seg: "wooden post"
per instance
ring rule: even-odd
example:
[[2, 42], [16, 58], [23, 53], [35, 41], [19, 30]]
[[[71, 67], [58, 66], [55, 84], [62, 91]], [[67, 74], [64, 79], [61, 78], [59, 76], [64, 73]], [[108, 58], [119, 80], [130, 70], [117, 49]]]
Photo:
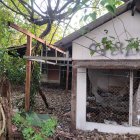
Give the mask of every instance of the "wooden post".
[[71, 123], [72, 129], [76, 129], [76, 96], [77, 82], [77, 68], [74, 68], [73, 66], [72, 71], [72, 88], [71, 103]]
[[[68, 90], [69, 80], [69, 61], [67, 61], [67, 65], [66, 76], [66, 86], [65, 93], [68, 94]], [[69, 53], [67, 51], [67, 55], [66, 53], [67, 56], [66, 57], [67, 59], [69, 57]]]
[[[25, 111], [28, 112], [30, 107], [30, 88], [31, 74], [31, 62], [32, 61], [28, 60], [26, 62], [26, 76], [25, 91]], [[27, 47], [26, 54], [27, 56], [31, 56], [32, 41], [32, 37], [28, 36], [27, 37]]]
[[132, 121], [133, 117], [132, 119], [133, 113], [133, 71], [130, 71], [130, 89], [129, 102], [129, 126], [132, 126]]

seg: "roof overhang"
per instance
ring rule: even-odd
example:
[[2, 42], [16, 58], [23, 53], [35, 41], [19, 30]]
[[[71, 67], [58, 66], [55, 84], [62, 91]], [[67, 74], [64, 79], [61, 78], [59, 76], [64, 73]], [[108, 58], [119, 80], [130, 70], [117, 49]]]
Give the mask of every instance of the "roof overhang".
[[128, 11], [128, 4], [129, 4], [133, 1], [131, 0], [130, 0], [121, 6], [117, 8], [116, 15], [114, 16], [110, 13], [108, 13], [104, 15], [92, 22], [83, 27], [69, 35], [65, 37], [61, 40], [55, 43], [55, 45], [60, 47], [67, 48], [72, 46], [72, 41], [84, 35], [84, 34], [81, 34], [81, 32], [85, 31], [85, 34], [88, 32], [89, 32], [100, 26], [114, 18], [119, 15], [124, 13], [124, 12]]

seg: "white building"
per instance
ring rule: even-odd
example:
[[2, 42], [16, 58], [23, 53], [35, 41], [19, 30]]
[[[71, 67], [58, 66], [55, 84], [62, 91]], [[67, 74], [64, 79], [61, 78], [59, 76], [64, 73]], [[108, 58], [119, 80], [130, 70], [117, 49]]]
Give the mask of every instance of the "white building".
[[[72, 81], [72, 98], [71, 102], [72, 110], [71, 108], [72, 116], [72, 123], [77, 129], [88, 130], [92, 130], [96, 129], [101, 132], [116, 133], [140, 133], [139, 119], [140, 111], [140, 105], [139, 101], [140, 95], [139, 77], [140, 61], [140, 53], [139, 48], [134, 48], [130, 49], [128, 46], [128, 40], [132, 39], [131, 42], [133, 44], [135, 40], [139, 44], [140, 34], [140, 13], [136, 12], [134, 16], [131, 15], [131, 10], [127, 10], [127, 3], [117, 9], [116, 17], [112, 17], [111, 13], [103, 16], [79, 30], [66, 37], [62, 40], [55, 44], [60, 45], [67, 47], [72, 47], [73, 74]], [[91, 88], [90, 94], [92, 94], [96, 104], [101, 105], [102, 111], [98, 107], [99, 112], [94, 114], [98, 115], [92, 122], [87, 121], [88, 114], [86, 110], [87, 108], [88, 99], [87, 99], [89, 83], [91, 84], [90, 90]], [[126, 115], [118, 115], [117, 119], [112, 120], [114, 113], [108, 114], [108, 117], [102, 118], [98, 122], [98, 118], [102, 117], [103, 108], [112, 109], [114, 106], [116, 114], [123, 109]], [[111, 40], [110, 44], [113, 46], [111, 49], [106, 50], [106, 45], [103, 41], [104, 38], [106, 42]], [[116, 120], [121, 116], [126, 117], [125, 122], [125, 126], [121, 120]], [[81, 35], [82, 30], [91, 30], [87, 34]], [[122, 103], [129, 108], [120, 108]], [[97, 105], [91, 107], [97, 112]], [[124, 96], [127, 99], [123, 102]], [[91, 82], [87, 83], [87, 78]], [[102, 92], [98, 93], [100, 88]], [[105, 95], [102, 94], [106, 91]], [[91, 55], [91, 52], [95, 54]], [[100, 46], [97, 44], [100, 43]], [[117, 89], [117, 92], [114, 90]]]

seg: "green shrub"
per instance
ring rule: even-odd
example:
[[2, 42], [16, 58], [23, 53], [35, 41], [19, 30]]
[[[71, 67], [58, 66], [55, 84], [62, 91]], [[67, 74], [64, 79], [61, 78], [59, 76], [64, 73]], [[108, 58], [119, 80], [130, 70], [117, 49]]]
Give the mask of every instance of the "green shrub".
[[13, 57], [9, 56], [4, 48], [1, 48], [0, 51], [0, 76], [1, 78], [4, 74], [7, 77], [12, 84], [17, 84], [15, 85], [23, 84], [25, 80], [25, 73], [26, 69], [25, 64], [25, 60], [21, 58], [17, 57]]
[[57, 120], [55, 118], [49, 117], [47, 115], [46, 119], [43, 119], [39, 117], [36, 113], [32, 112], [30, 113], [25, 113], [19, 114], [21, 113], [16, 113], [13, 118], [13, 122], [22, 133], [25, 140], [44, 140], [48, 138], [49, 137], [53, 136], [54, 132], [55, 134], [55, 129], [57, 125]]

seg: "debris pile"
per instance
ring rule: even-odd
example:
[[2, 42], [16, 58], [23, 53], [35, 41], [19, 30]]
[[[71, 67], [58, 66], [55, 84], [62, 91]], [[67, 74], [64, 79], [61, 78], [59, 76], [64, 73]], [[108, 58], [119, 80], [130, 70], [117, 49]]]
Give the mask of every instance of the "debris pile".
[[[53, 136], [52, 140], [128, 140], [140, 140], [140, 135], [135, 135], [125, 134], [127, 135], [112, 134], [102, 133], [98, 132], [98, 130], [91, 131], [87, 131], [75, 130], [72, 128], [71, 127], [70, 109], [71, 91], [66, 95], [64, 90], [60, 89], [57, 88], [57, 89], [48, 88], [44, 86], [43, 88], [42, 86], [43, 91], [45, 94], [47, 98], [47, 100], [50, 106], [50, 108], [53, 108], [53, 110], [49, 109], [51, 110], [46, 109], [44, 104], [40, 96], [38, 94], [36, 97], [35, 111], [39, 113], [49, 113], [58, 118], [59, 123], [58, 124], [55, 135]], [[13, 104], [14, 108], [16, 108], [16, 104], [15, 103], [17, 99], [17, 97], [23, 96], [23, 89], [22, 86], [20, 90], [20, 88], [15, 90], [12, 95], [13, 97]]]

